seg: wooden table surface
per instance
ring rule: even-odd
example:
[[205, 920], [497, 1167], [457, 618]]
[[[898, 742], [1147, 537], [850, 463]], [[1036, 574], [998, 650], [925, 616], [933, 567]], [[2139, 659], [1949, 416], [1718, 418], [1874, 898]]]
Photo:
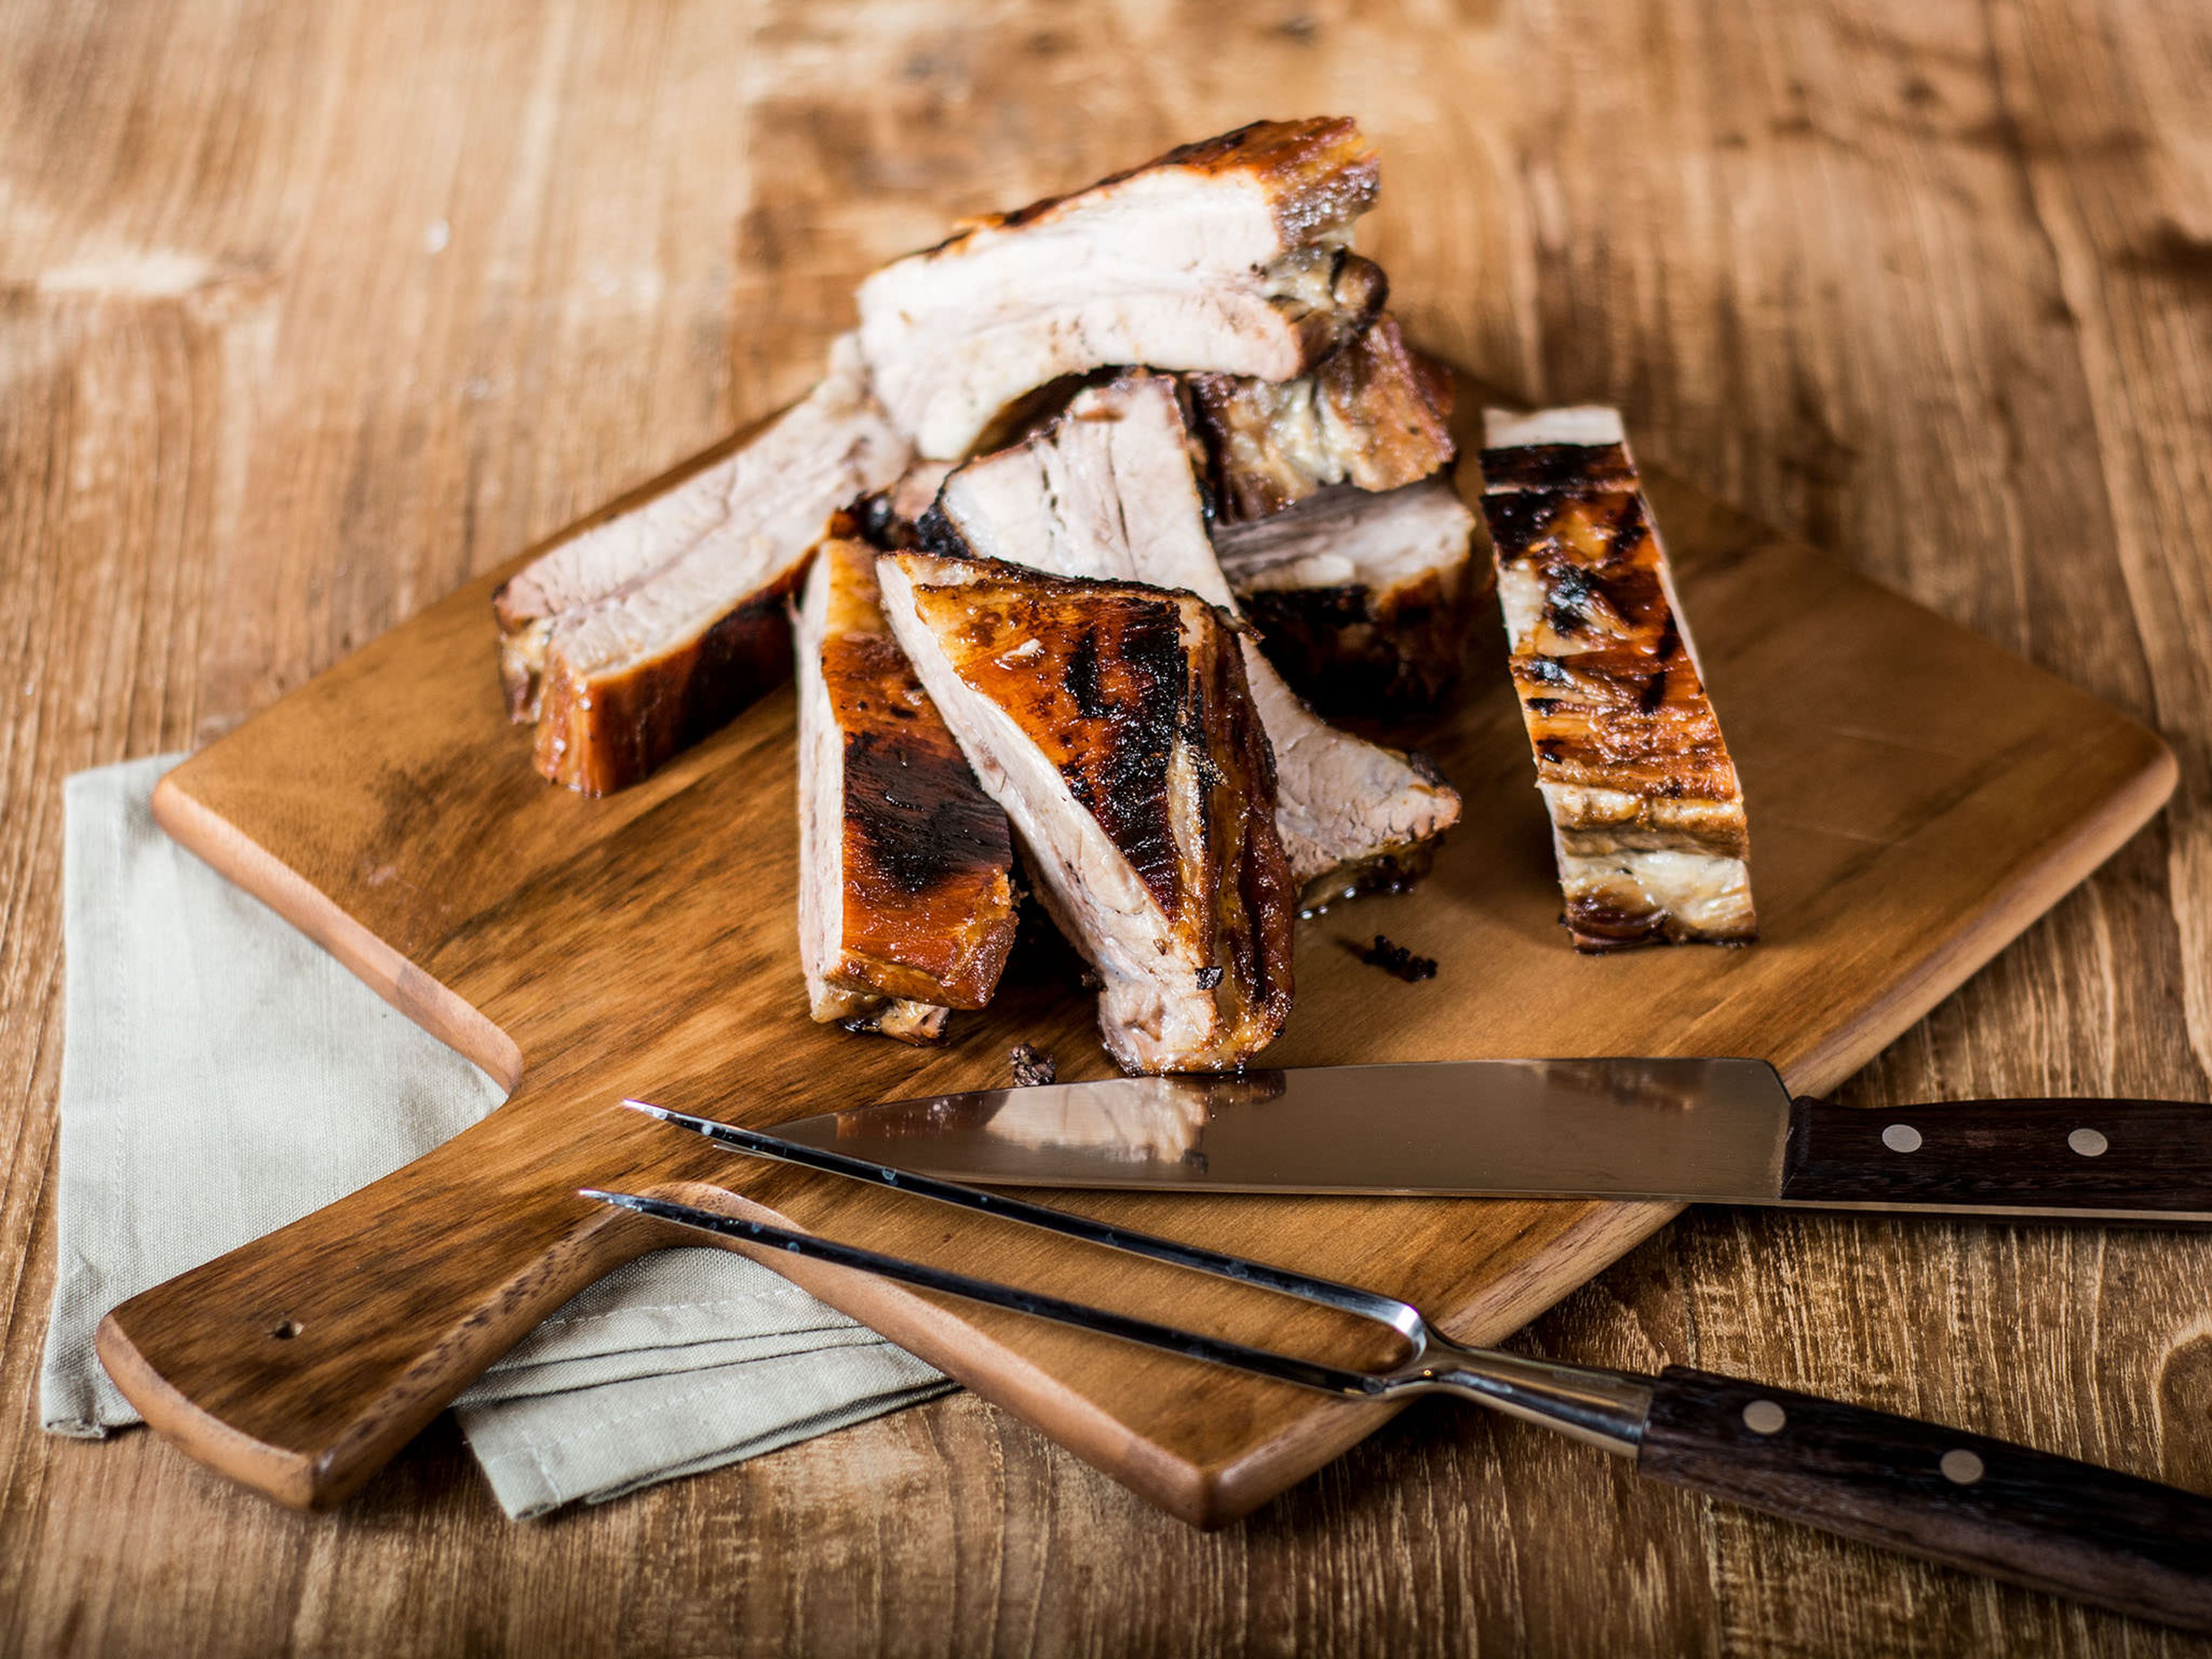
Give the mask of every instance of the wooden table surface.
[[[859, 274], [969, 211], [1010, 204], [1262, 113], [1356, 112], [1382, 147], [1386, 197], [1368, 238], [1417, 337], [1528, 400], [1618, 402], [1642, 451], [2159, 726], [2182, 757], [2171, 811], [1850, 1087], [1858, 1103], [2008, 1093], [2212, 1095], [2212, 13], [2189, 0], [1719, 0], [1418, 6], [865, 3], [846, 6], [495, 0], [0, 0], [0, 1650], [36, 1652], [887, 1651], [2212, 1652], [2211, 1647], [1644, 1486], [1599, 1454], [1449, 1406], [1422, 1407], [1239, 1528], [1202, 1535], [1165, 1519], [1015, 1422], [963, 1395], [584, 1514], [510, 1525], [442, 1427], [338, 1515], [303, 1517], [223, 1486], [142, 1433], [89, 1445], [40, 1434], [34, 1382], [53, 1274], [55, 1102], [61, 1048], [60, 780], [76, 769], [203, 741], [534, 537], [807, 386]], [[1534, 1327], [1528, 1348], [1598, 1364], [1694, 1364], [1941, 1419], [2212, 1492], [2212, 1241], [2109, 1231], [1692, 1212]]]

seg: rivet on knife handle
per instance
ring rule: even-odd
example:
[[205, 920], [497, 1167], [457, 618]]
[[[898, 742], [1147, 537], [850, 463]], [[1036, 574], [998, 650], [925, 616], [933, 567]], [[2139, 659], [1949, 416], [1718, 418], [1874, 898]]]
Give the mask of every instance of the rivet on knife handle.
[[1638, 1473], [1849, 1537], [2154, 1620], [2212, 1628], [2212, 1500], [2118, 1472], [1911, 1419], [1673, 1366], [1656, 1378], [1638, 1456]]
[[1407, 1339], [1413, 1351], [1396, 1365], [1374, 1370], [1340, 1369], [654, 1197], [588, 1190], [584, 1195], [749, 1246], [810, 1257], [1345, 1397], [1382, 1400], [1423, 1392], [1450, 1392], [1638, 1459], [1638, 1472], [1857, 1539], [2150, 1619], [2212, 1632], [2212, 1499], [2009, 1443], [1849, 1405], [1673, 1367], [1654, 1378], [1453, 1343], [1436, 1332], [1415, 1307], [1381, 1293], [1162, 1239], [1073, 1213], [632, 1101], [636, 1109], [737, 1150], [904, 1192], [1374, 1318]]
[[1942, 1207], [2051, 1215], [2143, 1211], [2164, 1222], [2212, 1216], [2212, 1109], [2202, 1103], [2143, 1100], [2028, 1099], [1944, 1103], [1935, 1106], [1864, 1109], [1803, 1097], [1793, 1104], [1781, 1194], [1784, 1203], [1849, 1206]]

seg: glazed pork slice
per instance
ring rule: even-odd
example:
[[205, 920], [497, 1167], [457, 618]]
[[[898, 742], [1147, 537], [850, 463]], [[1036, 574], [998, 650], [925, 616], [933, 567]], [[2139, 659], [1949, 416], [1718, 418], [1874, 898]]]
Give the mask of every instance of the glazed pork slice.
[[884, 609], [896, 635], [983, 785], [1011, 818], [1046, 909], [1100, 977], [1100, 1030], [1116, 1062], [1133, 1073], [1235, 1070], [1273, 1039], [1291, 1006], [1295, 890], [1273, 822], [1274, 776], [1268, 747], [1246, 685], [1236, 622], [1195, 595], [1124, 583], [1076, 580], [1008, 565], [905, 552], [878, 560]]
[[926, 457], [956, 460], [971, 453], [1004, 410], [1053, 380], [1115, 364], [1139, 364], [1288, 380], [1303, 374], [1359, 328], [1383, 300], [1381, 270], [1347, 250], [1351, 225], [1376, 199], [1377, 161], [1352, 119], [1321, 118], [1256, 124], [1178, 149], [1079, 191], [975, 222], [945, 243], [879, 269], [860, 288], [860, 339], [883, 403]]
[[1213, 549], [1243, 609], [1259, 629], [1265, 653], [1292, 688], [1324, 713], [1369, 714], [1419, 710], [1434, 705], [1458, 673], [1473, 598], [1487, 581], [1477, 582], [1471, 556], [1475, 520], [1449, 478], [1439, 476], [1380, 493], [1338, 485], [1264, 519], [1214, 528]]
[[1483, 495], [1516, 683], [1553, 827], [1569, 927], [1577, 948], [1596, 951], [1652, 943], [1752, 941], [1757, 932], [1747, 871], [1747, 832], [1742, 792], [1704, 684], [1703, 674], [1616, 411], [1575, 407], [1522, 416], [1486, 412]]
[[1449, 428], [1454, 391], [1449, 370], [1406, 347], [1397, 321], [1385, 313], [1324, 360], [1311, 374], [1279, 383], [1214, 373], [1187, 376], [1195, 427], [1208, 448], [1218, 519], [1225, 524], [1261, 519], [1331, 486], [1346, 483], [1376, 492], [1417, 483], [1451, 465], [1456, 452]]
[[[1188, 438], [1169, 377], [1137, 372], [1080, 394], [1058, 420], [1023, 443], [963, 466], [951, 476], [921, 527], [924, 543], [941, 551], [1009, 561], [1066, 574], [1183, 588], [1233, 611], [1232, 592], [1207, 538]], [[1424, 763], [1328, 726], [1292, 692], [1249, 635], [1243, 642], [1246, 673], [1274, 752], [1279, 786], [1277, 825], [1305, 903], [1318, 903], [1367, 883], [1401, 881], [1419, 873], [1430, 844], [1459, 817], [1459, 796]]]
[[513, 719], [537, 723], [535, 763], [551, 780], [594, 796], [628, 786], [728, 720], [783, 677], [790, 659], [786, 605], [830, 514], [862, 492], [890, 485], [908, 465], [911, 449], [872, 398], [854, 346], [842, 341], [817, 391], [743, 445], [657, 495], [595, 524], [548, 550], [504, 584], [495, 596], [502, 677]]
[[985, 794], [884, 620], [872, 547], [849, 534], [856, 526], [841, 518], [818, 549], [794, 618], [799, 725], [799, 939], [811, 1017], [915, 1041], [936, 1040], [950, 1008], [979, 1009], [990, 1000], [1014, 937], [1016, 905], [1009, 828], [1004, 812]]

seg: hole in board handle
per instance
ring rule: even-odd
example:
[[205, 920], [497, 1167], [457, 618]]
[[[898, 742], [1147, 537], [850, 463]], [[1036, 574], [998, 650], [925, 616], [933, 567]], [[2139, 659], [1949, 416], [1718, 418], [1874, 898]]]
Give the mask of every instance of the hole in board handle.
[[296, 1338], [302, 1334], [304, 1328], [298, 1321], [288, 1319], [279, 1323], [270, 1329], [269, 1334], [273, 1340], [288, 1340]]

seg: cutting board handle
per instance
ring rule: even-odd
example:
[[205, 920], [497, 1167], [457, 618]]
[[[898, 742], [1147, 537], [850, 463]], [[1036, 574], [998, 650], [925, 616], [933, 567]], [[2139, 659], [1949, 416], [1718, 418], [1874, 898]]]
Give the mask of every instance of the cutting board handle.
[[573, 1295], [620, 1263], [677, 1241], [672, 1231], [574, 1196], [577, 1188], [621, 1178], [644, 1187], [696, 1167], [696, 1154], [635, 1115], [611, 1108], [587, 1135], [553, 1138], [532, 1124], [516, 1099], [429, 1154], [337, 1202], [122, 1303], [99, 1326], [96, 1351], [118, 1387], [154, 1429], [199, 1462], [289, 1506], [319, 1509], [343, 1500], [509, 1347]]

